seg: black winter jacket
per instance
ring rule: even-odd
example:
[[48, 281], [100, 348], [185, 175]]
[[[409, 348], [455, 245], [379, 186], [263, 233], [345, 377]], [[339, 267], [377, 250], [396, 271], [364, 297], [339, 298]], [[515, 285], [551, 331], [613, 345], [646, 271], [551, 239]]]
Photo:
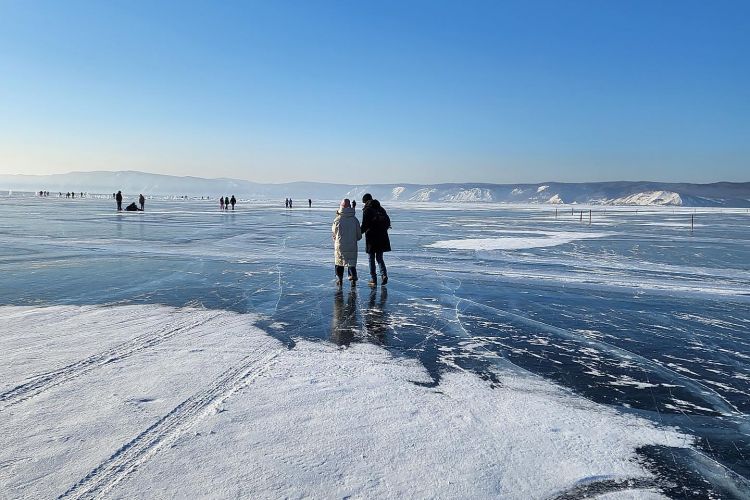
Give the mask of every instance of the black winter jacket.
[[388, 230], [391, 226], [390, 219], [384, 208], [382, 208], [378, 200], [373, 199], [365, 204], [362, 216], [361, 232], [365, 235], [367, 253], [386, 252], [392, 251], [388, 234]]

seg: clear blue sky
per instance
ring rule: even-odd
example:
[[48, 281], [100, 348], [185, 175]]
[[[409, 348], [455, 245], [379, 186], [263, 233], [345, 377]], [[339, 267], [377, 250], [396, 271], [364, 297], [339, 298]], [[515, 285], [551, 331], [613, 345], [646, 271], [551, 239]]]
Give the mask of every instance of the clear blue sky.
[[339, 1], [187, 2], [0, 0], [0, 173], [52, 173], [76, 170], [141, 170], [167, 174], [234, 177], [260, 181], [417, 182], [479, 181], [496, 182], [584, 181], [589, 180], [750, 181], [750, 1], [614, 0], [576, 1]]

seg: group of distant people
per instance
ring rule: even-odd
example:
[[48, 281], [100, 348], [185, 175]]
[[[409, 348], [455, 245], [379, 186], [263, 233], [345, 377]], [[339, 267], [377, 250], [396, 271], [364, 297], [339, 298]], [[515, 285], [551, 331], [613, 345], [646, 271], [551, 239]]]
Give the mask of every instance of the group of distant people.
[[[134, 202], [128, 205], [124, 210], [125, 211], [145, 211], [145, 198], [143, 194], [140, 194], [138, 200], [138, 205]], [[117, 193], [113, 193], [113, 197], [116, 201], [118, 211], [123, 211], [122, 205], [123, 200], [123, 196], [121, 191], [117, 191]]]
[[373, 287], [377, 285], [377, 270], [380, 269], [381, 284], [386, 285], [388, 281], [387, 270], [382, 253], [391, 251], [391, 247], [388, 232], [391, 227], [391, 221], [386, 211], [371, 194], [367, 193], [361, 198], [364, 205], [362, 213], [362, 223], [357, 219], [355, 210], [356, 202], [352, 203], [348, 198], [343, 199], [337, 212], [332, 225], [332, 236], [334, 244], [334, 261], [337, 286], [342, 286], [343, 282], [344, 269], [348, 268], [348, 278], [354, 286], [358, 279], [357, 271], [358, 243], [364, 233], [366, 244], [366, 253], [368, 254], [369, 268], [371, 278], [368, 284]]
[[236, 205], [237, 201], [234, 195], [232, 195], [231, 198], [224, 196], [226, 197], [219, 197], [220, 205], [220, 209], [223, 210], [229, 210], [229, 206], [231, 205], [231, 209], [234, 210]]
[[[65, 193], [59, 192], [57, 196], [61, 198], [64, 197], [69, 199], [72, 198], [76, 198], [76, 192], [69, 192]], [[49, 197], [51, 192], [43, 190], [37, 191], [36, 195], [40, 197]], [[82, 192], [78, 193], [80, 198], [83, 198], [87, 193]]]
[[[293, 208], [293, 200], [290, 198], [286, 198], [285, 201], [285, 207], [288, 208]], [[308, 207], [311, 208], [312, 206], [312, 200], [310, 199], [308, 199]]]

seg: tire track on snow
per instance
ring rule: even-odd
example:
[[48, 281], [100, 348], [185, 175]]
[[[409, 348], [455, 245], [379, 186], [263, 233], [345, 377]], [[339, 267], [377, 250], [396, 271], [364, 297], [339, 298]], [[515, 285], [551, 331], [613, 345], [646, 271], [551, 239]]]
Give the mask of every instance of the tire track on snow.
[[108, 459], [58, 497], [60, 499], [80, 499], [99, 498], [105, 495], [116, 485], [164, 447], [172, 443], [238, 390], [266, 371], [278, 355], [286, 349], [277, 340], [269, 339], [252, 355], [245, 357], [240, 364], [225, 371], [206, 389], [193, 395], [118, 450]]
[[34, 376], [28, 381], [0, 394], [0, 413], [12, 406], [44, 392], [56, 386], [78, 377], [100, 366], [119, 361], [147, 349], [162, 343], [170, 339], [181, 332], [201, 326], [217, 317], [221, 313], [207, 311], [205, 315], [196, 321], [193, 316], [192, 321], [178, 320], [176, 327], [171, 320], [170, 325], [155, 333], [146, 333], [101, 352], [67, 365], [61, 368]]

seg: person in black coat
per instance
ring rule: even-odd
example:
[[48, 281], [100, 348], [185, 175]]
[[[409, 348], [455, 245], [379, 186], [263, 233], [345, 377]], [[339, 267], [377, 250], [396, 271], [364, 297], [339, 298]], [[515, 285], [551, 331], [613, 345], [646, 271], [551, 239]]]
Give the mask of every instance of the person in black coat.
[[117, 205], [117, 210], [120, 211], [122, 210], [122, 203], [123, 199], [121, 191], [119, 191], [116, 193], [116, 197], [115, 197]]
[[388, 282], [387, 269], [383, 257], [383, 253], [391, 251], [390, 242], [388, 232], [391, 226], [390, 218], [384, 208], [380, 205], [379, 201], [375, 199], [367, 192], [362, 199], [364, 206], [362, 216], [361, 232], [365, 235], [366, 243], [366, 253], [368, 254], [371, 279], [368, 285], [373, 286], [377, 286], [376, 260], [380, 269], [381, 281], [384, 286]]

